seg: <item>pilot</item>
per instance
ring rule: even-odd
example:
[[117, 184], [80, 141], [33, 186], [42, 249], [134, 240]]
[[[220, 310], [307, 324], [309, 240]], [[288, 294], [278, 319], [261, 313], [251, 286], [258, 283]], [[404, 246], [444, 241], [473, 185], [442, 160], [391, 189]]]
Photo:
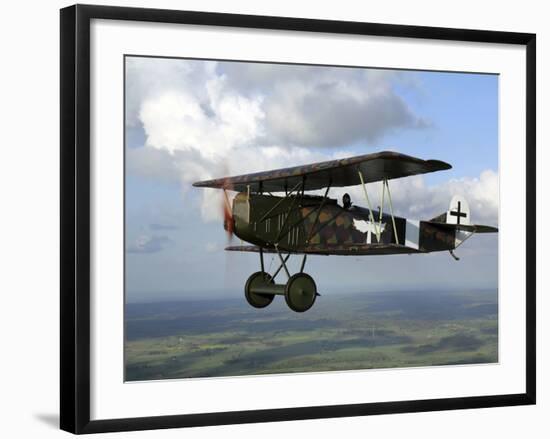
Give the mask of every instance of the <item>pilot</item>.
[[350, 195], [347, 193], [345, 193], [342, 198], [343, 207], [344, 209], [348, 209], [350, 208], [352, 204]]

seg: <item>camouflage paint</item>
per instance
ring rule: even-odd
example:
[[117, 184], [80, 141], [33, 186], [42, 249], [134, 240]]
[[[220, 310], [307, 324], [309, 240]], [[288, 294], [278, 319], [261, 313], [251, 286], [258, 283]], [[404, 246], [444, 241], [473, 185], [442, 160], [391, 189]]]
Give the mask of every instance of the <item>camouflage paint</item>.
[[[400, 217], [395, 217], [398, 245], [391, 224], [391, 215], [383, 213], [381, 222], [386, 225], [381, 232], [379, 241], [374, 232], [363, 232], [356, 225], [361, 224], [371, 225], [368, 209], [356, 206], [345, 209], [333, 199], [307, 195], [292, 195], [287, 197], [253, 194], [249, 195], [241, 192], [233, 199], [233, 215], [235, 223], [235, 234], [244, 241], [269, 250], [278, 247], [282, 252], [349, 255], [368, 254], [396, 254], [441, 251], [454, 249], [456, 229], [452, 227], [444, 227], [429, 221], [419, 221], [418, 248], [405, 246], [406, 225], [407, 219]], [[377, 220], [381, 212], [373, 211], [374, 216]]]

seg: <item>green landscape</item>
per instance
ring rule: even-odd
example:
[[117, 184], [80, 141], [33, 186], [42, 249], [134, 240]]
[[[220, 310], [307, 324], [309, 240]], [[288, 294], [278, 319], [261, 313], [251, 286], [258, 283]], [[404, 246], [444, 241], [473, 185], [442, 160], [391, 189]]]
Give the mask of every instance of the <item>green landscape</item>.
[[283, 297], [277, 297], [266, 309], [254, 309], [247, 304], [244, 298], [192, 300], [126, 304], [125, 329], [125, 381], [286, 373], [486, 363], [498, 362], [498, 295], [496, 290], [473, 291], [412, 291], [324, 295], [318, 298], [312, 309], [300, 315], [288, 309]]

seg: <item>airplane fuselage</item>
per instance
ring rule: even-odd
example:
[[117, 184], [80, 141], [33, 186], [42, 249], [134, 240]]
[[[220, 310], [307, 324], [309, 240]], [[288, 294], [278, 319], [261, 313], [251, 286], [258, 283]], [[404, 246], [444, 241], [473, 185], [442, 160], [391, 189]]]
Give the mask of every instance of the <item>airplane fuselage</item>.
[[276, 246], [282, 251], [297, 252], [306, 247], [320, 249], [319, 254], [326, 254], [326, 248], [330, 248], [330, 254], [359, 254], [366, 244], [398, 244], [409, 249], [406, 253], [429, 252], [451, 250], [456, 247], [457, 239], [455, 230], [442, 229], [430, 221], [412, 220], [395, 216], [393, 222], [391, 215], [376, 210], [371, 213], [368, 209], [359, 206], [343, 207], [334, 199], [308, 195], [301, 195], [284, 197], [262, 194], [248, 194], [241, 192], [233, 200], [234, 233], [242, 240], [263, 248], [272, 248]]

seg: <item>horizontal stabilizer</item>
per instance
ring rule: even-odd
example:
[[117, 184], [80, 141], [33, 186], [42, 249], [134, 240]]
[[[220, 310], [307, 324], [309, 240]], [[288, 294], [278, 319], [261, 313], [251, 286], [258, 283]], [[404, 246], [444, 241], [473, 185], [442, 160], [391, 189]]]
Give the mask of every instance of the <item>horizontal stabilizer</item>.
[[491, 226], [486, 225], [462, 224], [452, 224], [440, 222], [433, 221], [429, 221], [429, 223], [435, 226], [447, 229], [447, 230], [451, 230], [451, 229], [474, 233], [494, 233], [498, 232], [498, 228]]

